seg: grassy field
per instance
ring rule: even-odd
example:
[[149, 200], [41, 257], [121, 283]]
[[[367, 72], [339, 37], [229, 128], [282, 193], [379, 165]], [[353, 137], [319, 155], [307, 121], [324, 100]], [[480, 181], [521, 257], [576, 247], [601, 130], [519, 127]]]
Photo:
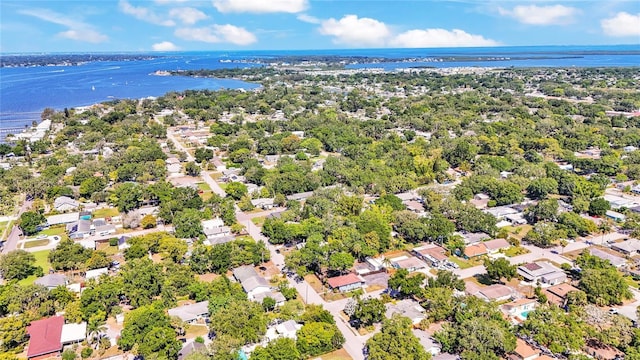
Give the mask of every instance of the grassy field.
[[207, 326], [201, 325], [189, 325], [187, 330], [186, 331], [185, 337], [189, 339], [199, 337], [197, 336], [206, 337], [208, 333], [208, 330]]
[[211, 187], [206, 183], [205, 182], [201, 182], [196, 184], [199, 190], [205, 191], [211, 191]]
[[473, 267], [475, 265], [470, 264], [470, 262], [459, 257], [455, 256], [450, 256], [449, 259], [452, 262], [456, 264], [462, 269]]
[[256, 217], [251, 219], [251, 221], [257, 226], [261, 226], [263, 225], [266, 218], [267, 217]]
[[530, 252], [526, 248], [520, 247], [511, 247], [503, 251], [504, 255], [508, 257], [512, 257], [528, 253]]
[[[50, 266], [51, 266], [47, 258], [50, 250], [41, 250], [43, 251], [38, 251], [32, 253], [36, 259], [35, 266], [40, 266], [43, 270], [45, 274], [48, 273]], [[28, 285], [33, 283], [37, 277], [34, 275], [32, 275], [18, 282], [21, 285]]]
[[64, 225], [60, 226], [52, 227], [51, 228], [44, 230], [40, 231], [37, 235], [55, 236], [59, 236], [64, 240], [68, 238], [68, 236], [66, 232], [66, 229]]
[[103, 209], [98, 209], [93, 212], [92, 216], [95, 218], [101, 218], [118, 216], [120, 214], [117, 208], [101, 208]]
[[322, 360], [352, 360], [352, 358], [344, 349], [340, 349], [333, 352], [322, 355], [318, 358]]
[[49, 244], [49, 239], [42, 239], [38, 240], [28, 241], [24, 243], [23, 248], [27, 249], [30, 248], [42, 246]]

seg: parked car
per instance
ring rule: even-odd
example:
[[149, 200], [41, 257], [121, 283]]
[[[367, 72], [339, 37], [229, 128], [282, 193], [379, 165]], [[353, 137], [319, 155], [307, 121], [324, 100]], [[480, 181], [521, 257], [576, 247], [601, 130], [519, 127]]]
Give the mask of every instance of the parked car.
[[618, 314], [619, 312], [620, 311], [616, 308], [610, 308], [609, 313], [612, 314]]

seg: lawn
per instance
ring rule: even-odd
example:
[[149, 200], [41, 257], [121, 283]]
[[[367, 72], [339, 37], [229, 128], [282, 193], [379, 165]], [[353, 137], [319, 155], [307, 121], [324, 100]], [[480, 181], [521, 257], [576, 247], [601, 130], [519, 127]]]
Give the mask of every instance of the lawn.
[[253, 224], [259, 227], [261, 227], [263, 225], [266, 218], [267, 217], [255, 217], [250, 220], [254, 223]]
[[28, 241], [24, 243], [23, 248], [25, 249], [42, 246], [49, 244], [49, 239], [39, 239], [41, 240], [36, 240]]
[[473, 267], [475, 265], [470, 264], [468, 261], [456, 256], [451, 256], [447, 259], [452, 262], [456, 264], [462, 269]]
[[[49, 250], [41, 250], [43, 251], [32, 252], [36, 260], [34, 265], [42, 267], [44, 273], [47, 274], [50, 268], [50, 264], [48, 260]], [[37, 277], [34, 275], [32, 275], [18, 282], [21, 285], [29, 285], [33, 283]]]
[[340, 349], [330, 353], [325, 354], [320, 356], [319, 359], [324, 360], [352, 360], [352, 357], [348, 354], [344, 348]]
[[189, 339], [199, 337], [197, 336], [206, 337], [209, 331], [206, 325], [197, 325], [193, 324], [195, 325], [189, 325], [186, 331], [185, 337]]
[[525, 248], [521, 247], [511, 247], [503, 251], [503, 254], [508, 257], [512, 257], [524, 254], [531, 252]]
[[43, 230], [38, 233], [38, 235], [54, 236], [56, 235], [61, 236], [66, 235], [66, 230], [65, 226], [55, 226], [57, 227], [52, 227], [48, 229]]
[[206, 191], [204, 192], [211, 191], [211, 187], [206, 183], [205, 182], [201, 182], [196, 184], [199, 190]]
[[96, 209], [92, 214], [93, 218], [101, 218], [112, 217], [120, 215], [120, 214], [117, 208], [108, 207], [110, 208], [106, 208]]

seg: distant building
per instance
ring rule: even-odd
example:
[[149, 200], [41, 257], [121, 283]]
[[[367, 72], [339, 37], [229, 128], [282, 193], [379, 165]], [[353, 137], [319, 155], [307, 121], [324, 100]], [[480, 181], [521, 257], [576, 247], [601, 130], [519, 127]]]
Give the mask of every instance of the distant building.
[[397, 269], [404, 269], [410, 272], [414, 272], [423, 269], [427, 268], [427, 264], [421, 260], [417, 258], [412, 256], [409, 257], [405, 256], [394, 258], [395, 259], [390, 259], [393, 267]]
[[86, 329], [87, 325], [85, 322], [78, 324], [65, 324], [64, 316], [54, 316], [52, 317], [30, 322], [32, 323], [26, 328], [29, 335], [29, 343], [27, 351], [27, 359], [34, 359], [38, 360], [60, 356], [64, 345], [79, 343], [86, 339]]
[[511, 247], [507, 240], [503, 239], [496, 239], [492, 240], [486, 241], [482, 244], [484, 244], [487, 250], [487, 252], [492, 254]]
[[261, 293], [271, 292], [271, 288], [266, 280], [258, 274], [253, 266], [246, 265], [234, 269], [233, 274], [235, 278], [242, 286], [244, 290], [247, 294], [250, 300], [255, 301], [256, 296]]
[[464, 250], [464, 254], [466, 258], [472, 258], [480, 256], [485, 255], [488, 253], [486, 246], [482, 243], [477, 243], [479, 244], [475, 244], [468, 246], [466, 246]]
[[556, 285], [543, 289], [544, 294], [547, 296], [549, 303], [554, 304], [560, 307], [565, 307], [568, 293], [575, 291], [581, 291], [574, 287], [569, 284], [564, 283]]
[[108, 274], [108, 269], [109, 268], [105, 267], [104, 268], [100, 268], [96, 269], [88, 270], [85, 272], [85, 279], [88, 280], [92, 279], [96, 279], [103, 275], [104, 274]]
[[536, 299], [531, 299], [521, 298], [505, 304], [501, 306], [501, 310], [507, 315], [520, 321], [526, 320], [528, 313], [536, 308], [538, 303]]
[[251, 202], [254, 207], [256, 207], [260, 208], [264, 210], [269, 210], [274, 207], [274, 199], [272, 198], [260, 198], [258, 199], [252, 199]]
[[50, 226], [73, 223], [78, 221], [79, 219], [79, 213], [77, 212], [73, 212], [75, 213], [71, 213], [54, 215], [47, 217], [47, 225]]
[[630, 239], [621, 242], [615, 243], [611, 243], [611, 249], [618, 251], [628, 256], [633, 256], [637, 255], [640, 251], [640, 240], [636, 239]]
[[515, 290], [505, 285], [499, 284], [495, 284], [480, 289], [480, 291], [475, 295], [487, 301], [501, 301], [508, 300], [513, 298], [515, 294]]
[[533, 360], [539, 358], [541, 352], [529, 345], [523, 340], [519, 338], [517, 338], [516, 348], [513, 352], [514, 360]]
[[617, 268], [623, 267], [627, 265], [627, 260], [624, 258], [607, 252], [594, 247], [589, 249], [590, 254], [604, 260], [608, 261]]
[[437, 245], [430, 244], [419, 247], [413, 249], [412, 251], [415, 255], [424, 260], [432, 267], [437, 267], [444, 266], [448, 259], [445, 249]]

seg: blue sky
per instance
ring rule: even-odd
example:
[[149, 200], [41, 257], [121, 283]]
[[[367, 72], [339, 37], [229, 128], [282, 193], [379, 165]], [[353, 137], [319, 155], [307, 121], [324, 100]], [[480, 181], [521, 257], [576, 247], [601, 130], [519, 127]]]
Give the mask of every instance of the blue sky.
[[640, 44], [640, 0], [569, 0], [561, 1], [539, 0], [321, 0], [214, 0], [202, 1], [180, 0], [119, 0], [65, 1], [1, 0], [0, 5], [0, 52], [107, 52], [130, 51], [316, 49], [347, 48], [418, 48], [487, 46]]

